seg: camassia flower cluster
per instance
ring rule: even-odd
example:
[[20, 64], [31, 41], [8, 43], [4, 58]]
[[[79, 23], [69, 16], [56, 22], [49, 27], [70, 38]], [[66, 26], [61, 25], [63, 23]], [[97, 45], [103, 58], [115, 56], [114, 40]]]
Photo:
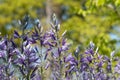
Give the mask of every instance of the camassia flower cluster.
[[95, 47], [95, 44], [92, 42], [90, 42], [89, 47], [82, 53], [80, 53], [80, 47], [77, 47], [77, 48], [73, 55], [71, 54], [69, 54], [69, 55], [65, 57], [65, 63], [66, 63], [65, 67], [67, 68], [66, 71], [66, 75], [65, 75], [67, 80], [75, 80], [73, 79], [80, 80], [120, 80], [119, 65], [120, 59], [119, 61], [118, 57], [114, 57], [115, 53], [115, 51], [111, 52], [110, 57], [106, 56], [107, 55], [102, 55], [98, 53], [98, 47]]
[[[81, 52], [81, 48], [79, 45], [73, 53], [70, 52], [70, 44], [65, 37], [66, 31], [61, 34], [60, 33], [60, 25], [57, 19], [55, 14], [53, 14], [52, 20], [50, 23], [50, 29], [45, 31], [41, 25], [40, 21], [37, 19], [34, 21], [29, 18], [29, 16], [26, 16], [21, 20], [19, 22], [21, 29], [21, 31], [14, 31], [12, 36], [4, 35], [6, 36], [0, 36], [0, 80], [120, 80], [120, 62], [119, 58], [114, 56], [115, 55], [115, 51], [111, 52], [110, 57], [106, 56], [107, 55], [102, 55], [98, 53], [99, 48], [95, 46], [94, 42], [90, 42], [89, 46], [86, 48], [84, 52]], [[29, 27], [29, 24], [34, 24], [32, 30], [27, 30], [27, 27]]]

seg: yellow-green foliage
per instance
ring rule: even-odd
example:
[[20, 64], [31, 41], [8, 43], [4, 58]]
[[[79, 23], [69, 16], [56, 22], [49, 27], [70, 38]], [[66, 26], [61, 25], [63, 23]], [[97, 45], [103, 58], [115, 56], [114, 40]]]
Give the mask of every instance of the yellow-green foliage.
[[[112, 27], [115, 25], [120, 25], [120, 7], [119, 9], [120, 4], [120, 0], [50, 0], [51, 2], [53, 12], [60, 12], [60, 15], [58, 15], [61, 21], [61, 32], [64, 32], [62, 31], [67, 30], [67, 37], [71, 43], [73, 43], [74, 46], [72, 48], [74, 51], [75, 46], [80, 44], [80, 45], [84, 46], [88, 44], [90, 42], [88, 41], [93, 41], [100, 49], [101, 52], [104, 53], [108, 54], [109, 53], [115, 48], [115, 41], [110, 39], [109, 33], [113, 32], [112, 31]], [[2, 34], [7, 32], [5, 28], [6, 26], [6, 25], [10, 24], [15, 20], [21, 19], [25, 14], [29, 14], [32, 18], [40, 17], [41, 13], [42, 15], [42, 19], [44, 15], [45, 16], [47, 17], [46, 14], [46, 1], [48, 0], [0, 0], [0, 31]], [[64, 15], [65, 13], [67, 17], [66, 20], [62, 20], [61, 15]], [[62, 12], [62, 11], [61, 7], [63, 6], [67, 8], [65, 12]], [[45, 13], [43, 13], [39, 11], [40, 9], [44, 12]], [[56, 11], [56, 6], [58, 10]], [[13, 27], [14, 29], [14, 25], [12, 25]], [[12, 33], [10, 32], [9, 32], [7, 33]], [[12, 31], [14, 30], [13, 28]], [[44, 20], [43, 18], [42, 20]], [[83, 46], [82, 48], [84, 48]]]
[[106, 28], [110, 26], [107, 20], [103, 20], [105, 19], [101, 20], [98, 16], [96, 19], [96, 16], [90, 15], [88, 17], [87, 15], [85, 19], [82, 19], [75, 16], [70, 19], [62, 24], [63, 29], [67, 29], [68, 30], [67, 35], [68, 35], [67, 37], [72, 40], [73, 40], [73, 44], [76, 45], [82, 44], [81, 45], [83, 46], [84, 44], [84, 46], [88, 44], [91, 41], [93, 41], [96, 45], [97, 46], [99, 47], [102, 53], [107, 53], [107, 54], [111, 52], [114, 49], [115, 45], [114, 46], [115, 41], [111, 41], [110, 38], [109, 34], [108, 33], [109, 29], [107, 30]]
[[[99, 0], [93, 1], [89, 0], [87, 1], [79, 0], [74, 1], [77, 2], [83, 3], [84, 6], [83, 7], [86, 7], [86, 9], [82, 8], [82, 6], [82, 5], [78, 6], [74, 6], [75, 3], [73, 1], [73, 4], [67, 6], [73, 7], [71, 13], [69, 14], [74, 14], [68, 20], [64, 21], [62, 25], [64, 30], [64, 28], [68, 30], [67, 37], [69, 37], [69, 39], [73, 40], [73, 44], [75, 45], [79, 45], [79, 44], [83, 45], [87, 45], [90, 41], [93, 41], [99, 48], [101, 53], [109, 54], [112, 50], [115, 50], [115, 45], [116, 41], [115, 40], [111, 40], [109, 34], [112, 30], [112, 26], [116, 25], [115, 24], [119, 25], [119, 18], [118, 20], [119, 15], [118, 6], [117, 7], [113, 1], [111, 1]], [[116, 8], [116, 10], [113, 9], [114, 5]], [[72, 3], [73, 0], [71, 0]]]
[[21, 19], [21, 17], [25, 15], [26, 14], [28, 14], [33, 18], [37, 17], [38, 13], [37, 15], [37, 11], [42, 7], [43, 7], [43, 1], [45, 0], [11, 0], [13, 1], [9, 0], [0, 0], [0, 32], [5, 33], [5, 29], [6, 25], [11, 24], [13, 21]]

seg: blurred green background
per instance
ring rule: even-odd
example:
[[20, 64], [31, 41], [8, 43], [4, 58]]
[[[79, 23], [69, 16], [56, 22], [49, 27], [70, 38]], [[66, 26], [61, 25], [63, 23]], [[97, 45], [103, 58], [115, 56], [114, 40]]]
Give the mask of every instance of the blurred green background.
[[[120, 47], [120, 37], [119, 39], [120, 33], [120, 0], [0, 0], [0, 29], [1, 35], [11, 34], [12, 33], [14, 29], [16, 29], [20, 30], [18, 23], [18, 20], [22, 19], [24, 15], [29, 14], [31, 18], [31, 19], [35, 19], [39, 18], [44, 28], [49, 28], [49, 25], [48, 25], [51, 19], [51, 15], [55, 12], [61, 24], [61, 28], [60, 33], [64, 32], [64, 30], [67, 30], [67, 32], [66, 36], [71, 44], [72, 44], [71, 49], [72, 51], [75, 50], [76, 46], [78, 45], [82, 46], [81, 49], [81, 51], [87, 46], [90, 41], [92, 41], [99, 47], [99, 51], [100, 53], [109, 55], [111, 51], [116, 50], [118, 56], [120, 53], [119, 49]], [[33, 27], [32, 23], [28, 29], [32, 29], [32, 25]]]

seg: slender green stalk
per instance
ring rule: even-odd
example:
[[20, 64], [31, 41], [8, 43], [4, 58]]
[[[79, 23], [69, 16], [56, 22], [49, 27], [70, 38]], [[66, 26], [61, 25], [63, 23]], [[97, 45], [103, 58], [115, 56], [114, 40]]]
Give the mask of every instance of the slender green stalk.
[[[60, 74], [59, 79], [62, 79], [62, 71], [61, 58], [61, 53], [59, 53], [59, 62], [60, 70]], [[59, 52], [60, 44], [58, 33], [56, 30], [57, 43], [57, 46]]]

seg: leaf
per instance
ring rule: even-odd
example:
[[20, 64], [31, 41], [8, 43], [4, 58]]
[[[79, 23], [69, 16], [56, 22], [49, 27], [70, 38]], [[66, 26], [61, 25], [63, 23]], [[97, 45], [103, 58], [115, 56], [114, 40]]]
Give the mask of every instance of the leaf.
[[96, 2], [96, 6], [103, 6], [105, 4], [105, 0], [97, 0]]
[[119, 6], [120, 4], [120, 0], [116, 0], [115, 3], [116, 6]]

